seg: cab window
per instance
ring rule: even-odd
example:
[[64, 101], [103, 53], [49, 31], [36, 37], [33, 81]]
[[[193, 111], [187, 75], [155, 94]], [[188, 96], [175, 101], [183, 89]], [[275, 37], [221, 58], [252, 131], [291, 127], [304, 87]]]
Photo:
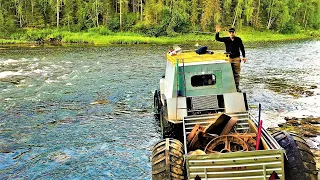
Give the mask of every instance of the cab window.
[[191, 84], [193, 87], [206, 86], [211, 86], [216, 84], [216, 76], [213, 74], [205, 74], [201, 75], [196, 75], [191, 77]]

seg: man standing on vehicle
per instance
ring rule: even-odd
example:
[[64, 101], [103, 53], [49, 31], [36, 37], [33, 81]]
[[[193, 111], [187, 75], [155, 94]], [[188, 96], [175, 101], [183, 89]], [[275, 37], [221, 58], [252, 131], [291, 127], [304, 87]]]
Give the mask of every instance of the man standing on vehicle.
[[229, 31], [229, 37], [219, 37], [220, 27], [221, 26], [216, 26], [216, 36], [215, 38], [217, 41], [224, 42], [226, 47], [226, 53], [228, 54], [232, 69], [236, 86], [237, 91], [240, 92], [242, 91], [239, 89], [240, 73], [241, 68], [240, 65], [241, 62], [240, 53], [239, 49], [240, 50], [243, 58], [242, 59], [243, 62], [246, 63], [245, 51], [244, 48], [241, 38], [235, 36], [235, 30], [234, 28], [230, 28]]

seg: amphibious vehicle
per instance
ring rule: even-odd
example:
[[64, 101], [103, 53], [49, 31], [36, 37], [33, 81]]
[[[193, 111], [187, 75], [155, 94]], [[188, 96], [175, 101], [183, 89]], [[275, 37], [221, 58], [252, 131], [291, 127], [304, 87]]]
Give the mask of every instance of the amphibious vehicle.
[[248, 180], [264, 180], [268, 179], [295, 180], [317, 180], [317, 174], [314, 157], [309, 147], [304, 139], [295, 134], [286, 132], [278, 132], [271, 134], [263, 128], [259, 117], [255, 117], [249, 113], [246, 94], [242, 92], [237, 92], [231, 66], [225, 53], [210, 51], [204, 54], [198, 54], [194, 51], [185, 51], [179, 48], [166, 54], [166, 73], [160, 80], [160, 88], [154, 92], [154, 112], [160, 126], [163, 139], [153, 147], [152, 156], [152, 179], [159, 180], [170, 179], [237, 180], [241, 179]]

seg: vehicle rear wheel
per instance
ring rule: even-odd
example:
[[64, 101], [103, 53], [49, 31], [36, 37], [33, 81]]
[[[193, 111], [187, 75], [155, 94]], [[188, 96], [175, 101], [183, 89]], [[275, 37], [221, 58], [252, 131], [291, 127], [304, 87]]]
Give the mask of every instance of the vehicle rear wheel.
[[175, 139], [167, 138], [157, 143], [154, 147], [152, 151], [152, 179], [155, 180], [167, 180], [176, 179], [178, 180], [185, 179], [185, 169], [184, 164], [183, 149], [183, 145], [180, 141]]
[[310, 149], [305, 140], [296, 134], [283, 131], [279, 131], [272, 134], [275, 139], [279, 144], [281, 147], [285, 149], [286, 153], [287, 159], [285, 159], [285, 176], [287, 180], [317, 180], [317, 176], [316, 163], [314, 160], [314, 156]]

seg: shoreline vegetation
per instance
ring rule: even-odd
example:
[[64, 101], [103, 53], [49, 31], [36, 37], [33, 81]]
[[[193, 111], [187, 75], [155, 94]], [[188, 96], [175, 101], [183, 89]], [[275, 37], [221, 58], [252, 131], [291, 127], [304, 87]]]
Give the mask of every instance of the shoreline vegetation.
[[[99, 45], [122, 44], [155, 44], [159, 45], [172, 44], [191, 44], [195, 43], [208, 44], [213, 44], [215, 40], [215, 32], [196, 32], [176, 35], [174, 36], [161, 36], [157, 37], [153, 36], [147, 36], [139, 33], [127, 32], [113, 32], [105, 28], [100, 27], [98, 28], [92, 28], [86, 31], [80, 32], [74, 32], [57, 29], [26, 29], [22, 31], [14, 33], [6, 39], [0, 39], [0, 44], [4, 45], [13, 44], [36, 44], [40, 45], [47, 44], [53, 45], [66, 44], [78, 44]], [[282, 34], [268, 30], [264, 31], [259, 31], [251, 29], [238, 30], [236, 35], [242, 38], [243, 42], [248, 44], [257, 43], [277, 42], [301, 40], [320, 39], [320, 30], [308, 31], [302, 31], [298, 33], [290, 34]], [[226, 31], [219, 36], [228, 36]]]
[[221, 26], [225, 37], [227, 29], [234, 27], [237, 31], [237, 35], [241, 37], [244, 43], [285, 42], [285, 41], [311, 39], [315, 37], [320, 38], [320, 0], [266, 0], [262, 1], [246, 0], [170, 0], [97, 0], [6, 0], [0, 2], [0, 44], [71, 44], [75, 43], [80, 44], [102, 45], [115, 44], [191, 44], [195, 43], [204, 44], [211, 44], [215, 41], [214, 32], [217, 25]]

